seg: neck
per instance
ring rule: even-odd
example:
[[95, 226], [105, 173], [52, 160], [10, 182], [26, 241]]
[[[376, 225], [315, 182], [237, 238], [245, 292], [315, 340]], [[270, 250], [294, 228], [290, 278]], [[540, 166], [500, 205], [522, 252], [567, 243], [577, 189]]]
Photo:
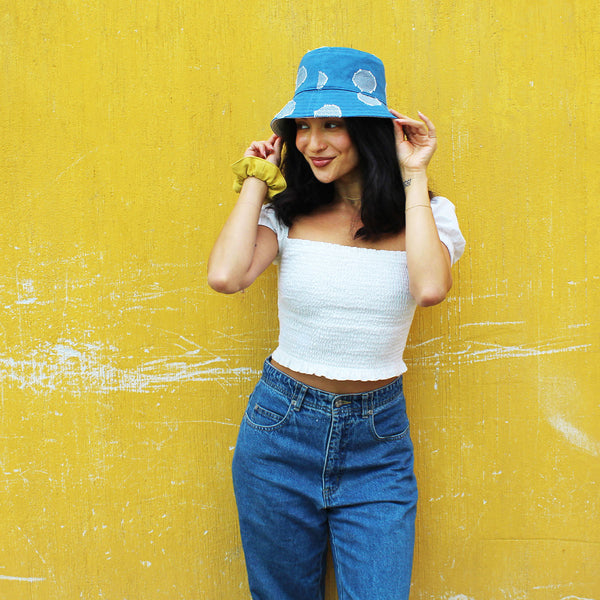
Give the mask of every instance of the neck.
[[342, 185], [340, 184], [336, 185], [336, 196], [339, 200], [341, 202], [355, 208], [359, 207], [361, 203], [362, 197], [360, 184], [357, 183], [352, 185]]

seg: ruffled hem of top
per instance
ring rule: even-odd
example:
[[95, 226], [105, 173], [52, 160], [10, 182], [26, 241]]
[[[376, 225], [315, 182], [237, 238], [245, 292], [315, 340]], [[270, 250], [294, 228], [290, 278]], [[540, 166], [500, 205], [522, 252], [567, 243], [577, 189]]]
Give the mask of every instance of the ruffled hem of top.
[[380, 366], [379, 368], [341, 367], [329, 365], [318, 365], [305, 360], [294, 357], [287, 354], [278, 347], [272, 354], [272, 358], [281, 365], [298, 372], [313, 375], [325, 377], [329, 379], [336, 380], [376, 381], [400, 376], [407, 371], [406, 364], [401, 360], [399, 364], [393, 365]]

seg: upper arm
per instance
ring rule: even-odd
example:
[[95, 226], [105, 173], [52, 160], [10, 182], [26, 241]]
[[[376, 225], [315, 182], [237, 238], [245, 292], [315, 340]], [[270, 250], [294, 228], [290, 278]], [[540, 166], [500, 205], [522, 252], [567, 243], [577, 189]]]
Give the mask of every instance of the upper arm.
[[447, 245], [447, 244], [441, 241], [440, 242], [440, 243], [444, 251], [444, 257], [446, 260], [447, 266], [449, 270], [450, 271], [451, 271], [452, 265], [452, 258], [450, 250]]
[[251, 264], [242, 282], [241, 289], [246, 289], [257, 279], [276, 258], [279, 250], [277, 236], [275, 232], [267, 226], [259, 225], [257, 231], [256, 242], [253, 256]]

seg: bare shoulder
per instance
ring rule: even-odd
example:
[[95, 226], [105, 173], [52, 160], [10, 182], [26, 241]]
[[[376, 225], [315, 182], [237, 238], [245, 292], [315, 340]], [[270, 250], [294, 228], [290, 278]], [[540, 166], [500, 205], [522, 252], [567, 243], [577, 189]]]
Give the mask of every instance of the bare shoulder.
[[333, 207], [328, 207], [309, 215], [298, 217], [290, 229], [288, 238], [318, 241], [347, 246], [399, 251], [405, 250], [405, 239], [404, 232], [397, 234], [382, 237], [376, 240], [355, 239], [355, 234], [362, 225], [359, 215], [345, 210], [340, 210]]

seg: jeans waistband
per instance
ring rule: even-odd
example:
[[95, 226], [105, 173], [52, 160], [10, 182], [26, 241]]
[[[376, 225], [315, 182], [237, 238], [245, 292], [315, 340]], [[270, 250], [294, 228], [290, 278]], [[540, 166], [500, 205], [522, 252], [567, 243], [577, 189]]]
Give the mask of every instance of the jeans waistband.
[[308, 404], [316, 408], [329, 410], [343, 406], [359, 409], [365, 415], [379, 406], [387, 404], [403, 392], [402, 376], [384, 386], [371, 391], [353, 394], [337, 394], [318, 389], [305, 384], [284, 373], [272, 365], [269, 357], [265, 361], [261, 378], [264, 383], [286, 395], [297, 410], [304, 404]]

